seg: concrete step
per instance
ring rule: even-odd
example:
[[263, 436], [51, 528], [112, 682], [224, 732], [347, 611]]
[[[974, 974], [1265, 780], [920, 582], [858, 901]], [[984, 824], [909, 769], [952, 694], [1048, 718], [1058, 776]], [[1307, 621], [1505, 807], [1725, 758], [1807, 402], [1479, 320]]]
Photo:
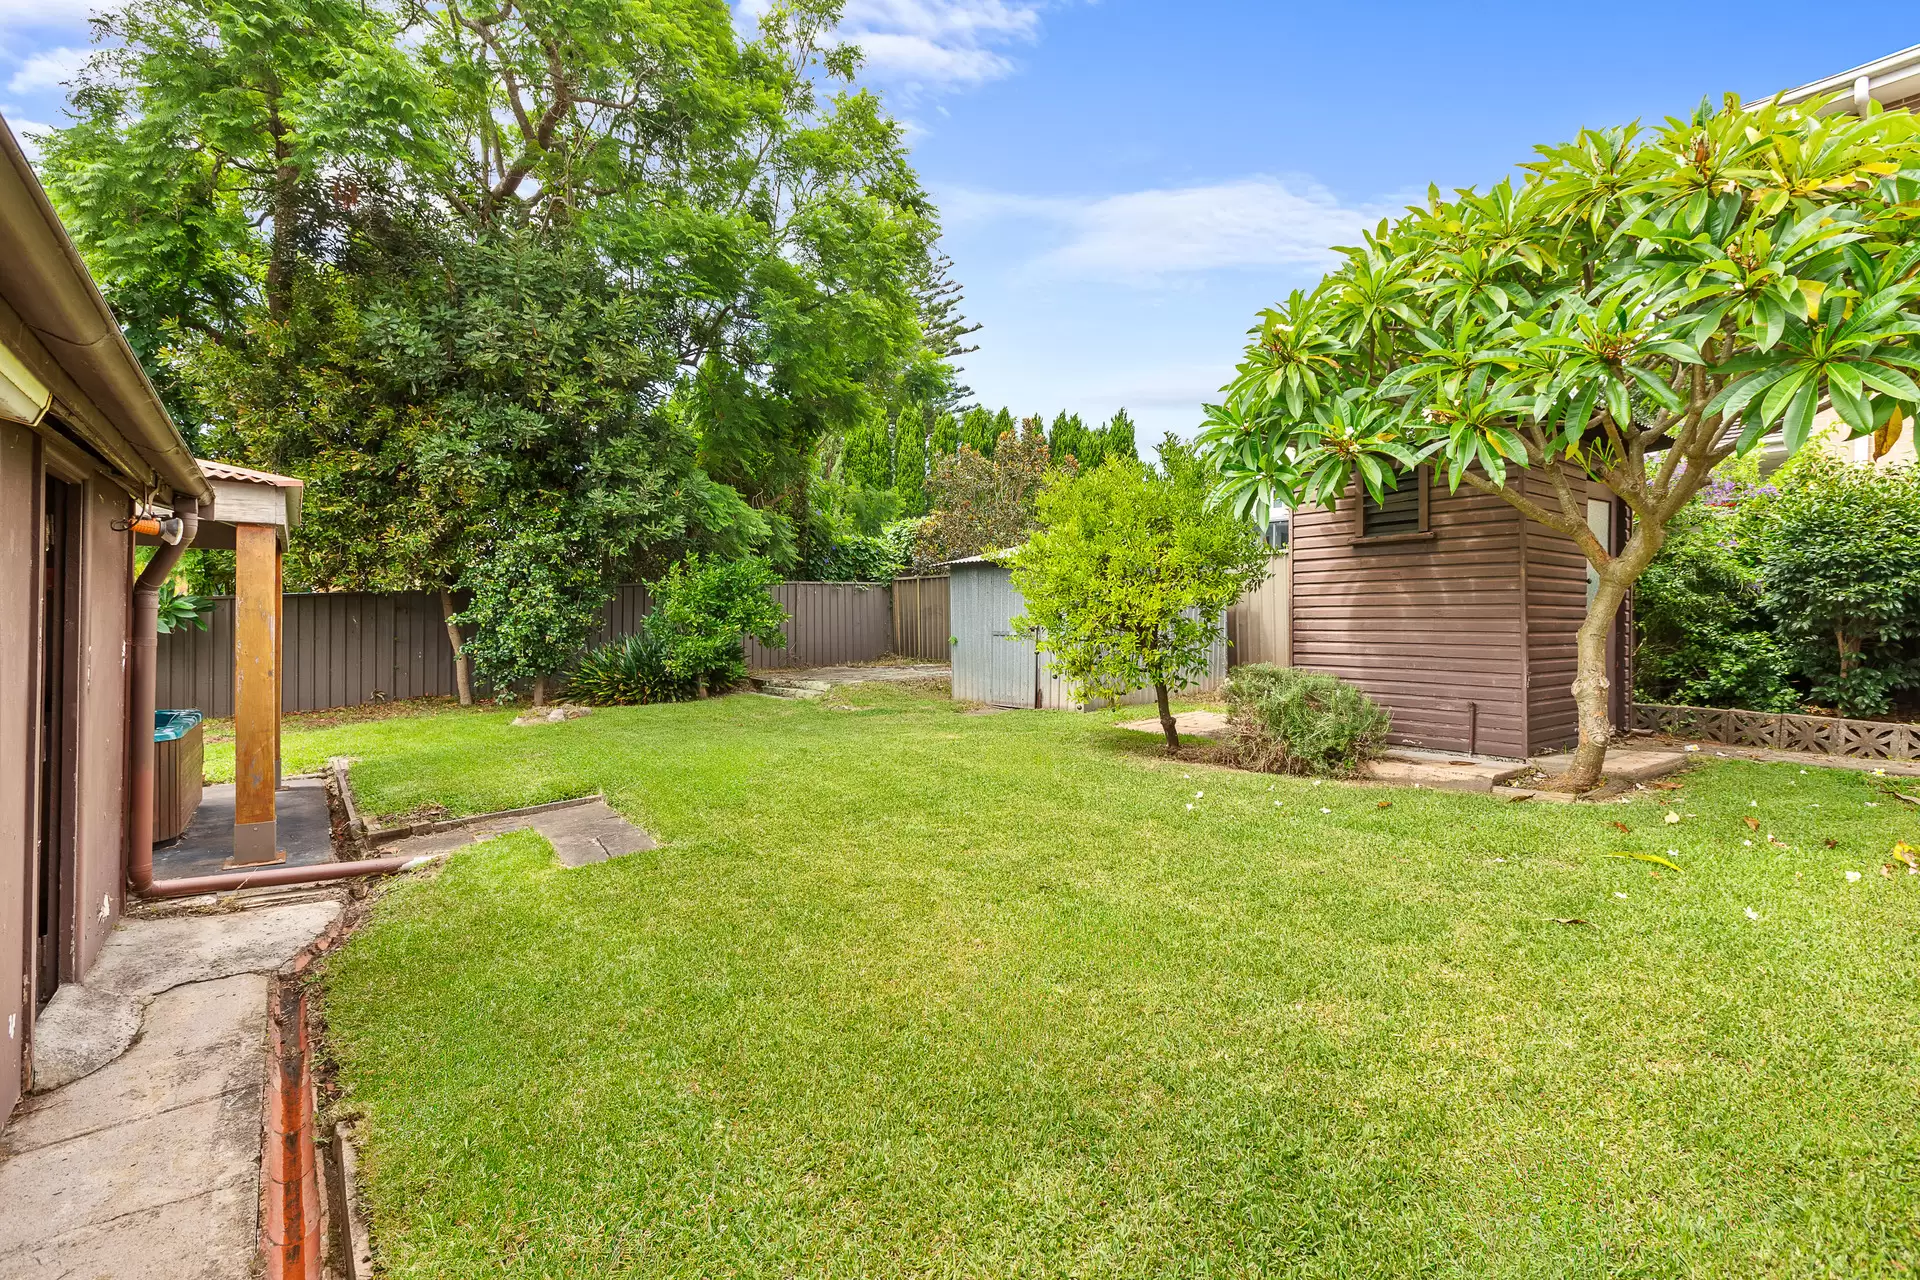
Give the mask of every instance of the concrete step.
[[825, 682], [813, 681], [784, 681], [768, 679], [757, 679], [753, 682], [758, 692], [770, 696], [801, 700], [813, 700], [822, 698], [833, 687]]

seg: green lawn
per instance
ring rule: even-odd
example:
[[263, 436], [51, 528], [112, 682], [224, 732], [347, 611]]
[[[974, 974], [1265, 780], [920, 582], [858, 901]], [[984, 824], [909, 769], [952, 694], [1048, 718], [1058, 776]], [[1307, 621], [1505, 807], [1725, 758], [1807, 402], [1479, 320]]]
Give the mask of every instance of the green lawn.
[[[597, 791], [666, 841], [660, 851], [568, 872], [528, 833], [463, 851], [434, 878], [398, 885], [325, 973], [327, 1038], [349, 1101], [371, 1120], [367, 1171], [376, 1240], [390, 1276], [1904, 1276], [1920, 1263], [1920, 1099], [1916, 1093], [1917, 876], [1879, 874], [1890, 846], [1920, 823], [1861, 774], [1717, 762], [1657, 800], [1578, 807], [1275, 779], [1167, 762], [1104, 716], [1030, 712], [971, 717], [912, 694], [861, 691], [843, 708], [750, 697], [603, 712], [565, 725], [512, 730], [505, 712], [469, 711], [289, 733], [290, 770], [349, 753], [366, 808], [487, 810]], [[1673, 851], [1681, 873], [1606, 854]]]

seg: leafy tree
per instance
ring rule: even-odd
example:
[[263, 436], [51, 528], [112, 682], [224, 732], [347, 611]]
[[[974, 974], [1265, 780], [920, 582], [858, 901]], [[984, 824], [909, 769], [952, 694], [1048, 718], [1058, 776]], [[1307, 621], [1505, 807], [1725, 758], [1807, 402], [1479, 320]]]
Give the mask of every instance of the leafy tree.
[[1101, 447], [1102, 457], [1138, 458], [1135, 425], [1125, 409], [1121, 407], [1102, 429], [1104, 439]]
[[770, 595], [780, 576], [763, 560], [750, 557], [727, 561], [704, 560], [696, 553], [671, 566], [663, 578], [649, 586], [656, 605], [647, 630], [658, 632], [666, 647], [665, 667], [672, 675], [698, 683], [701, 698], [714, 689], [731, 687], [745, 677], [743, 642], [748, 636], [771, 648], [785, 647], [786, 612]]
[[983, 457], [991, 457], [997, 440], [998, 433], [993, 412], [979, 405], [968, 410], [961, 420], [958, 440], [954, 452], [958, 453], [958, 445], [965, 444]]
[[928, 459], [949, 456], [957, 452], [961, 439], [960, 423], [953, 413], [944, 411], [934, 415], [928, 437]]
[[1849, 716], [1886, 714], [1896, 692], [1920, 684], [1920, 476], [1911, 468], [1863, 469], [1823, 455], [1782, 488], [1767, 512], [1772, 524], [1765, 542], [1761, 569], [1767, 610], [1778, 619], [1782, 638], [1793, 647], [1801, 672], [1809, 678], [1814, 699]]
[[894, 490], [899, 495], [901, 513], [912, 518], [925, 514], [927, 507], [927, 429], [925, 412], [919, 403], [909, 403], [901, 412], [894, 426], [895, 457], [894, 476]]
[[1206, 672], [1212, 648], [1222, 636], [1225, 609], [1266, 576], [1268, 551], [1250, 526], [1225, 510], [1209, 507], [1207, 485], [1186, 477], [1167, 479], [1122, 458], [1089, 473], [1057, 476], [1038, 498], [1039, 528], [1014, 556], [1013, 582], [1026, 601], [1026, 613], [1016, 622], [1088, 698], [1115, 697], [1152, 686], [1169, 752], [1180, 746], [1169, 695]]
[[[1827, 101], [1743, 109], [1734, 98], [1644, 134], [1637, 126], [1581, 133], [1571, 144], [1543, 148], [1522, 182], [1440, 198], [1376, 229], [1316, 288], [1264, 313], [1223, 405], [1209, 407], [1204, 439], [1224, 476], [1220, 497], [1242, 513], [1270, 502], [1338, 504], [1357, 484], [1377, 499], [1396, 474], [1431, 459], [1450, 483], [1495, 496], [1578, 545], [1599, 581], [1577, 640], [1579, 746], [1564, 784], [1579, 790], [1598, 784], [1609, 739], [1605, 645], [1610, 622], [1666, 538], [1668, 526], [1723, 459], [1750, 451], [1776, 429], [1790, 452], [1807, 440], [1817, 408], [1828, 400], [1851, 435], [1881, 434], [1920, 401], [1913, 378], [1920, 248], [1910, 210], [1920, 186], [1920, 121], [1907, 113], [1823, 114]], [[1634, 518], [1620, 550], [1603, 546], [1586, 525], [1585, 486], [1592, 479], [1617, 494]]]
[[1062, 411], [1055, 418], [1049, 430], [1049, 445], [1055, 457], [1065, 458], [1071, 456], [1082, 470], [1097, 469], [1104, 456], [1104, 441], [1100, 432], [1089, 430], [1079, 415]]
[[583, 646], [610, 594], [596, 547], [565, 528], [552, 508], [533, 509], [522, 522], [499, 517], [485, 557], [476, 560], [460, 583], [471, 595], [471, 603], [456, 621], [475, 629], [463, 647], [480, 678], [503, 690], [514, 684], [530, 683], [533, 706], [544, 706], [550, 681]]
[[869, 489], [889, 489], [893, 487], [893, 468], [892, 449], [885, 419], [870, 416], [857, 422], [846, 433], [842, 457], [842, 473], [847, 485]]
[[916, 562], [925, 566], [1019, 545], [1036, 526], [1038, 497], [1055, 465], [1043, 435], [1031, 429], [1023, 435], [1005, 434], [992, 457], [982, 455], [965, 443], [954, 458], [935, 458], [928, 488], [932, 510], [918, 532]]

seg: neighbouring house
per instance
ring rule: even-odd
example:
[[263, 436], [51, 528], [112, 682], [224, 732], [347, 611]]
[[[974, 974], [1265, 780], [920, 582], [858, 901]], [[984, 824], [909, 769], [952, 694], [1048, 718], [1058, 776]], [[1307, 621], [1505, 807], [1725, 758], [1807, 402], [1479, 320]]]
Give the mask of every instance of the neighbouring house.
[[[989, 557], [977, 556], [950, 563], [949, 612], [951, 629], [952, 694], [955, 699], [1001, 707], [1080, 710], [1117, 704], [1109, 700], [1084, 701], [1072, 682], [1055, 672], [1033, 637], [1015, 634], [1013, 621], [1025, 612], [1025, 601], [1012, 583], [1011, 569]], [[1208, 691], [1218, 688], [1226, 674], [1228, 648], [1224, 633], [1212, 652], [1206, 674], [1187, 690]], [[1154, 703], [1154, 691], [1147, 687], [1117, 699], [1118, 706]]]

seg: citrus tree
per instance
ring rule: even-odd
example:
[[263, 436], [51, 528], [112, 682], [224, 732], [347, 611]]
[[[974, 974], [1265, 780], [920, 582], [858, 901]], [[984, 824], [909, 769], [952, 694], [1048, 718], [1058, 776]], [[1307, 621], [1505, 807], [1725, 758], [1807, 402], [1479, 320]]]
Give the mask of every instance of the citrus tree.
[[1025, 614], [1013, 621], [1019, 633], [1035, 635], [1037, 645], [1086, 698], [1117, 697], [1148, 686], [1155, 690], [1158, 713], [1169, 751], [1180, 745], [1169, 694], [1205, 673], [1227, 607], [1266, 576], [1269, 552], [1249, 523], [1207, 503], [1206, 480], [1195, 473], [1158, 475], [1132, 459], [1115, 457], [1084, 475], [1058, 472], [1038, 498], [1039, 528], [1013, 556], [1013, 582], [1025, 600]]
[[[1610, 736], [1605, 655], [1608, 626], [1664, 541], [1666, 528], [1723, 459], [1752, 451], [1774, 432], [1790, 452], [1808, 440], [1816, 415], [1829, 406], [1848, 437], [1872, 436], [1882, 453], [1915, 413], [1920, 365], [1920, 122], [1903, 112], [1839, 115], [1830, 99], [1744, 108], [1733, 97], [1647, 132], [1635, 125], [1581, 133], [1571, 144], [1541, 148], [1521, 179], [1418, 206], [1381, 225], [1315, 288], [1264, 312], [1222, 404], [1210, 407], [1201, 440], [1222, 476], [1215, 498], [1241, 514], [1273, 501], [1334, 506], [1358, 484], [1375, 498], [1422, 463], [1576, 542], [1599, 583], [1578, 636], [1579, 746], [1565, 785], [1582, 790], [1598, 784]], [[1602, 544], [1586, 523], [1588, 481], [1606, 486], [1631, 512], [1631, 533], [1618, 550]]]

